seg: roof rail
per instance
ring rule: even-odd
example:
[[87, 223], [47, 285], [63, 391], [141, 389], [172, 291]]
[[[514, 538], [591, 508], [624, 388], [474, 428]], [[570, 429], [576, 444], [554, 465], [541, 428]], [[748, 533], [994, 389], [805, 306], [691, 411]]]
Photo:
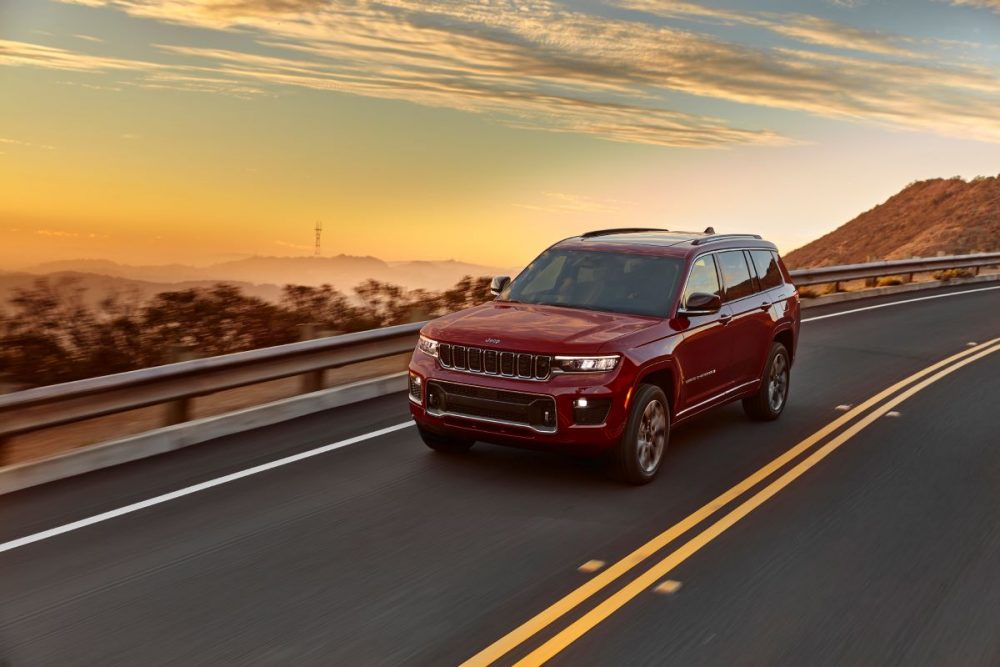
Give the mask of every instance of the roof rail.
[[586, 232], [580, 235], [583, 238], [588, 238], [606, 235], [621, 233], [659, 232], [666, 232], [670, 230], [659, 228], [612, 228]]
[[733, 233], [735, 234], [719, 234], [703, 237], [692, 241], [692, 245], [696, 246], [717, 241], [720, 241], [732, 238], [745, 238], [762, 239], [761, 235], [745, 233], [743, 234]]

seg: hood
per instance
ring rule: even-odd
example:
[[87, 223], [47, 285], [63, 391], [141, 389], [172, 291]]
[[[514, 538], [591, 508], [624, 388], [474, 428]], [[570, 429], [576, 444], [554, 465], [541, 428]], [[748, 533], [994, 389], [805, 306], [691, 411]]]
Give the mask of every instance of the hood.
[[479, 306], [447, 315], [428, 324], [422, 333], [432, 338], [450, 343], [538, 353], [597, 353], [604, 343], [655, 325], [659, 320], [653, 318], [540, 305], [491, 302]]

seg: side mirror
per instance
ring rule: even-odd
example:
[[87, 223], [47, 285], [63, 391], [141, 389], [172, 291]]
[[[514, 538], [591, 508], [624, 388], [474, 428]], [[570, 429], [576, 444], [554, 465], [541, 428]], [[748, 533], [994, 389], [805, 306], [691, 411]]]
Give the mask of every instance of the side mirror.
[[712, 314], [718, 312], [721, 308], [722, 303], [720, 295], [700, 292], [695, 292], [690, 295], [680, 312], [689, 315], [695, 315]]
[[498, 296], [510, 282], [510, 276], [497, 276], [492, 279], [490, 288], [491, 295]]

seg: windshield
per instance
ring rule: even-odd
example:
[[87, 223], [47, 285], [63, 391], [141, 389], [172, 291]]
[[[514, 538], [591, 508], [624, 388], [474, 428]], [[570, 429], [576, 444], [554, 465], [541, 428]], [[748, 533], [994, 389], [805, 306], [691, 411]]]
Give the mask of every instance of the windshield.
[[551, 305], [628, 314], [663, 317], [667, 315], [671, 301], [677, 286], [683, 262], [678, 258], [636, 254], [582, 250], [550, 249], [539, 256], [521, 273], [501, 295], [501, 299], [525, 303]]

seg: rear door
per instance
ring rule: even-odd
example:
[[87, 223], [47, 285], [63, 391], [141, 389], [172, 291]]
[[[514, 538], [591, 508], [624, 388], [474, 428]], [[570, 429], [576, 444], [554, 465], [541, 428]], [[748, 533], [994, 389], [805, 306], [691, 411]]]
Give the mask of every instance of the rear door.
[[746, 251], [756, 277], [758, 290], [757, 295], [752, 301], [758, 308], [753, 317], [756, 325], [754, 332], [759, 344], [757, 364], [752, 370], [754, 377], [761, 377], [773, 338], [776, 325], [785, 309], [784, 282], [776, 253], [766, 249]]
[[[731, 386], [733, 379], [730, 367], [730, 346], [728, 330], [730, 315], [728, 308], [724, 306], [720, 312], [711, 314], [682, 316], [679, 320], [685, 326], [683, 338], [674, 351], [675, 364], [680, 374], [681, 392], [681, 405], [677, 406], [678, 412], [684, 412], [723, 392]], [[723, 295], [714, 255], [708, 254], [695, 259], [691, 266], [681, 298], [681, 306], [686, 305], [688, 297], [695, 292]]]
[[728, 325], [728, 339], [732, 355], [731, 365], [734, 387], [750, 382], [760, 377], [762, 350], [765, 345], [764, 337], [770, 335], [770, 329], [762, 326], [762, 296], [756, 289], [756, 277], [748, 263], [748, 258], [745, 250], [730, 250], [716, 253], [723, 289], [723, 304], [731, 310], [732, 319]]

